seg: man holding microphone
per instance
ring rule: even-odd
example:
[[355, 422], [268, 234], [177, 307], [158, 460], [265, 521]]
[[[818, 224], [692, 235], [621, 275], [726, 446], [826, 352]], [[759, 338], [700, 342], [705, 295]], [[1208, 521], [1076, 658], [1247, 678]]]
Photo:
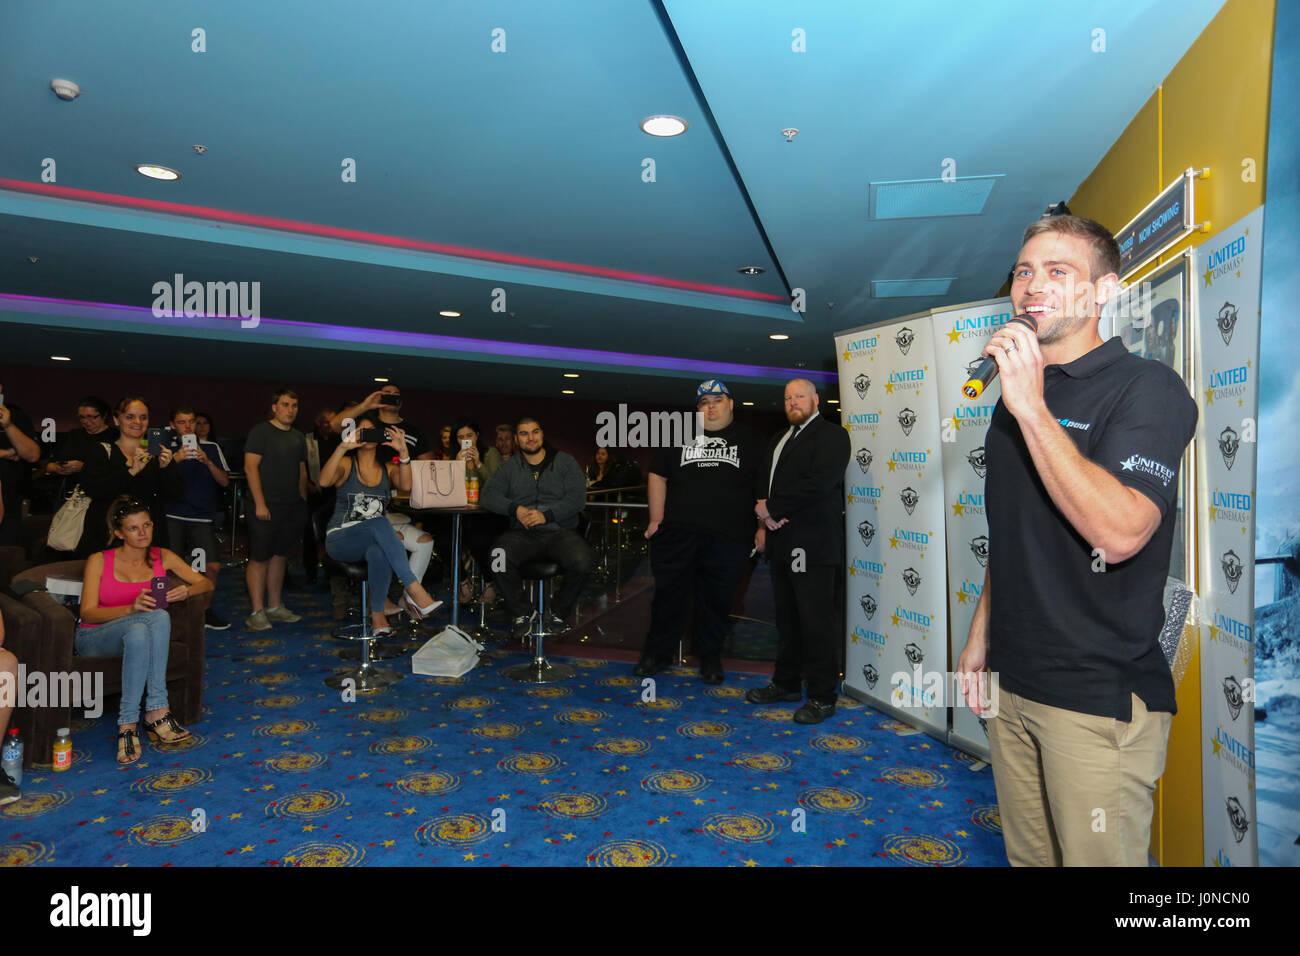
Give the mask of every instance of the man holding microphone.
[[1195, 428], [1198, 408], [1175, 371], [1129, 353], [1118, 337], [1103, 342], [1098, 332], [1098, 309], [1118, 293], [1120, 258], [1115, 238], [1097, 222], [1069, 215], [1043, 219], [1028, 226], [1014, 270], [1011, 297], [1015, 313], [1033, 316], [1039, 328], [1012, 321], [992, 335], [983, 353], [997, 361], [1002, 391], [985, 440], [990, 555], [983, 589], [958, 667], [967, 701], [977, 714], [983, 713], [978, 686], [987, 670], [998, 673], [1000, 696], [988, 722], [990, 749], [1008, 858], [1012, 865], [1147, 865], [1153, 790], [1164, 768], [1169, 727], [1176, 708], [1173, 681], [1158, 640], [1164, 617], [1162, 598], [1173, 543], [1180, 460]]

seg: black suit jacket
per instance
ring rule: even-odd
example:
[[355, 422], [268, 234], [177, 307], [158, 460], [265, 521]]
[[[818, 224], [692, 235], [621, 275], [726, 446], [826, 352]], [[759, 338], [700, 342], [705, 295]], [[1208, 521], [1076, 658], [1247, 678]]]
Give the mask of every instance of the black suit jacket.
[[[844, 428], [819, 414], [784, 446], [767, 491], [767, 509], [775, 520], [789, 519], [789, 524], [775, 532], [769, 531], [767, 549], [770, 560], [788, 562], [793, 548], [804, 548], [807, 564], [840, 565], [844, 559], [844, 476], [851, 457], [851, 442]], [[776, 446], [788, 431], [788, 426], [769, 443], [759, 479], [766, 484]]]

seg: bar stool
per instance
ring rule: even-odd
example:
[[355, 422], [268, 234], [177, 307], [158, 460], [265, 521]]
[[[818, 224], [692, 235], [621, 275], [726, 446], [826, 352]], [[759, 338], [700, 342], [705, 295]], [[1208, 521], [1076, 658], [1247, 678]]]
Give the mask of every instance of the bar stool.
[[575, 668], [567, 664], [553, 664], [546, 659], [543, 647], [544, 639], [556, 633], [547, 629], [546, 618], [546, 586], [548, 581], [561, 573], [561, 565], [551, 562], [534, 562], [521, 566], [520, 571], [523, 579], [535, 585], [535, 606], [532, 618], [532, 626], [527, 636], [534, 641], [535, 654], [532, 661], [512, 666], [502, 671], [504, 676], [518, 681], [540, 684], [555, 682], [573, 677], [576, 673]]
[[[401, 680], [404, 675], [387, 668], [375, 667], [372, 662], [378, 658], [372, 656], [372, 644], [376, 639], [371, 629], [368, 608], [368, 565], [364, 562], [343, 562], [330, 557], [327, 552], [323, 555], [322, 564], [327, 573], [337, 574], [360, 584], [360, 620], [358, 624], [346, 624], [337, 626], [330, 632], [335, 638], [359, 642], [359, 660], [356, 666], [338, 670], [323, 682], [333, 689], [344, 689], [344, 681], [351, 680], [356, 692], [371, 692], [390, 686]], [[323, 510], [312, 515], [313, 530], [318, 542], [324, 543], [326, 516]]]

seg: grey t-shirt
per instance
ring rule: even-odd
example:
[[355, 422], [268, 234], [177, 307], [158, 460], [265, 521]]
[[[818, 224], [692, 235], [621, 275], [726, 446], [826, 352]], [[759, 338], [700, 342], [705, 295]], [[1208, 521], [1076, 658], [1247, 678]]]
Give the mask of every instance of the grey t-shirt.
[[298, 503], [301, 499], [299, 488], [299, 463], [307, 462], [307, 449], [305, 436], [295, 429], [281, 430], [269, 421], [257, 423], [249, 432], [244, 449], [245, 453], [260, 455], [259, 473], [264, 499], [268, 505]]

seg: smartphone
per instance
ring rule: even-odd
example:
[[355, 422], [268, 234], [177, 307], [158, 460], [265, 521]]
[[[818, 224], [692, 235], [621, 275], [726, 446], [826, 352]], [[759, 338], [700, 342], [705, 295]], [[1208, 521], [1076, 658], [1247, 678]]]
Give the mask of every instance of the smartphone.
[[195, 433], [185, 434], [180, 436], [180, 448], [186, 452], [198, 450], [198, 439]]
[[473, 447], [474, 443], [473, 439], [462, 439], [460, 443], [462, 450], [467, 450]]
[[402, 403], [401, 395], [383, 394], [380, 399], [380, 404], [389, 406], [400, 407]]
[[357, 431], [355, 440], [362, 443], [373, 443], [382, 444], [387, 441], [387, 436], [385, 430], [380, 428], [365, 428]]
[[147, 432], [146, 445], [148, 454], [154, 458], [158, 457], [164, 442], [164, 429], [160, 428], [149, 428]]
[[161, 609], [166, 609], [168, 606], [167, 594], [168, 590], [167, 579], [165, 576], [151, 578], [150, 589], [150, 593], [155, 601], [155, 607]]

